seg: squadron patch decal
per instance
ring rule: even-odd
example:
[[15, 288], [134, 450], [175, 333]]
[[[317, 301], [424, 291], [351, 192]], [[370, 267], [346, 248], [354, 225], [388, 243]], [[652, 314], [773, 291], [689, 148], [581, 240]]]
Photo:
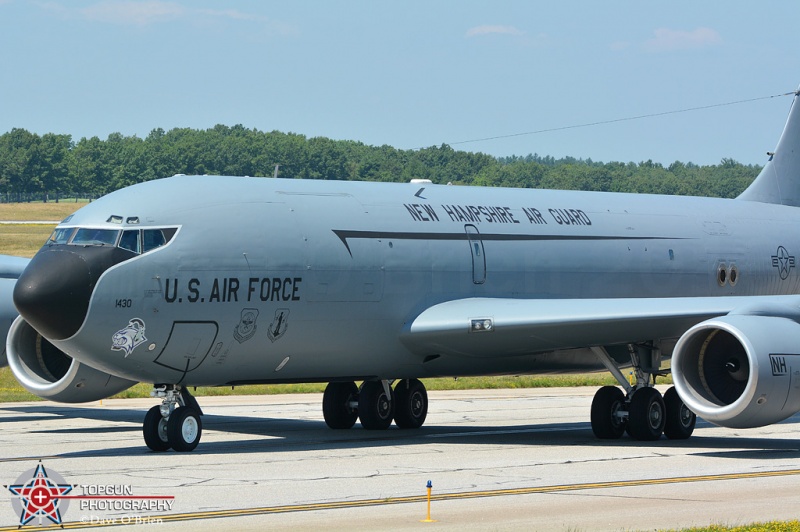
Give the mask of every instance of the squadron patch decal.
[[243, 343], [253, 337], [257, 329], [256, 322], [259, 312], [257, 309], [250, 308], [246, 308], [242, 310], [239, 324], [235, 327], [233, 335], [237, 342]]
[[274, 320], [270, 325], [267, 334], [270, 340], [274, 342], [284, 335], [287, 329], [288, 321], [289, 309], [285, 308], [276, 310]]
[[136, 347], [147, 341], [145, 334], [145, 324], [143, 320], [139, 318], [130, 319], [128, 326], [116, 332], [112, 337], [112, 344], [111, 349], [125, 352], [124, 358], [127, 358], [133, 351]]

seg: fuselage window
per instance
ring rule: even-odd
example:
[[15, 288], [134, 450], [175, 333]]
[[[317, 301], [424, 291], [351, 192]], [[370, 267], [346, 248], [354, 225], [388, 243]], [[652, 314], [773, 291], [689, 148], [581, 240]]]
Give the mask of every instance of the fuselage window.
[[74, 245], [108, 245], [115, 246], [120, 230], [84, 228], [79, 228], [76, 232], [70, 243]]

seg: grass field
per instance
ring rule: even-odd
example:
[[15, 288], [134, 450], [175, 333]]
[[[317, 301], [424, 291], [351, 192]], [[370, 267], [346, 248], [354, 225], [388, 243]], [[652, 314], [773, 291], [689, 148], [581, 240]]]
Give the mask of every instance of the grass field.
[[55, 226], [55, 222], [53, 225], [33, 224], [0, 224], [0, 253], [7, 255], [26, 257], [32, 257], [36, 252], [45, 242]]
[[57, 223], [86, 203], [72, 201], [53, 203], [9, 203], [0, 204], [0, 222], [7, 221], [52, 221], [54, 225], [36, 224], [0, 224], [0, 254], [28, 257], [32, 257], [45, 241]]
[[49, 220], [58, 222], [88, 203], [84, 201], [80, 201], [68, 200], [57, 203], [53, 202], [44, 203], [40, 202], [20, 203], [0, 203], [0, 221], [24, 221], [31, 220], [40, 221]]
[[[800, 531], [800, 521], [794, 520], [785, 522], [770, 522], [736, 526], [717, 525], [713, 525], [709, 527], [702, 527], [685, 529], [681, 529], [680, 532], [796, 532]], [[664, 532], [679, 532], [677, 530], [673, 531], [661, 531]]]

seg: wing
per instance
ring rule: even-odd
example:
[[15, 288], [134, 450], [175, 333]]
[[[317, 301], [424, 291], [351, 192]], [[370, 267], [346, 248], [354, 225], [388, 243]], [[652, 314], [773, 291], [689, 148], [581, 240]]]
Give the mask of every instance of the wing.
[[746, 296], [712, 297], [538, 300], [524, 299], [472, 298], [449, 301], [429, 307], [406, 326], [401, 336], [403, 343], [415, 352], [422, 354], [444, 354], [477, 357], [497, 357], [521, 355], [563, 349], [642, 342], [650, 340], [680, 337], [687, 329], [704, 320], [732, 313], [797, 316], [800, 311], [800, 296]]
[[0, 341], [2, 341], [2, 345], [0, 345], [0, 367], [5, 367], [7, 363], [5, 351], [6, 347], [6, 337], [11, 324], [18, 314], [12, 300], [13, 289], [17, 279], [28, 263], [30, 259], [5, 255], [0, 255]]
[[0, 278], [7, 279], [17, 279], [30, 261], [30, 259], [21, 257], [5, 255], [0, 255]]

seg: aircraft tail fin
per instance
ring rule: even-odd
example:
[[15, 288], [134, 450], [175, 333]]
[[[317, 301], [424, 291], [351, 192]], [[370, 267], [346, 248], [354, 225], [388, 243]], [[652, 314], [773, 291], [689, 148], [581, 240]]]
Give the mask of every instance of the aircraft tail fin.
[[793, 206], [800, 206], [800, 104], [798, 100], [800, 89], [795, 94], [786, 124], [775, 151], [770, 154], [770, 159], [750, 186], [740, 195], [738, 199]]

